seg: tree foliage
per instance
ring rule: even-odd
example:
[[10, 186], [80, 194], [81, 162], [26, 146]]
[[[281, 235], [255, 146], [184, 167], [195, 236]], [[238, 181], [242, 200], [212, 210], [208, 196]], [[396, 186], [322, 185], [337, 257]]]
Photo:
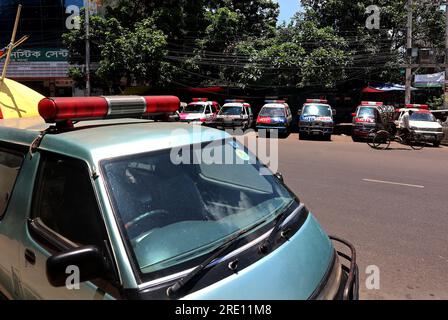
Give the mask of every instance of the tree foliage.
[[[380, 9], [380, 30], [366, 29], [367, 7], [373, 3], [369, 0], [348, 1], [338, 0], [301, 0], [303, 11], [295, 16], [291, 23], [278, 24], [279, 7], [276, 1], [270, 0], [139, 0], [135, 1], [109, 0], [104, 2], [110, 4], [104, 17], [94, 16], [91, 22], [92, 59], [97, 66], [94, 76], [98, 83], [106, 83], [109, 88], [116, 87], [124, 78], [129, 83], [145, 84], [153, 86], [189, 86], [218, 85], [245, 88], [305, 87], [332, 88], [344, 83], [370, 81], [403, 82], [403, 75], [399, 72], [405, 57], [406, 12], [403, 0], [377, 0], [376, 4]], [[440, 8], [424, 6], [417, 2], [414, 9], [414, 32], [416, 45], [443, 48], [444, 16]], [[84, 57], [84, 29], [74, 30], [64, 35], [64, 41], [69, 49], [71, 63], [82, 66]], [[71, 74], [82, 83], [83, 69], [74, 67]]]

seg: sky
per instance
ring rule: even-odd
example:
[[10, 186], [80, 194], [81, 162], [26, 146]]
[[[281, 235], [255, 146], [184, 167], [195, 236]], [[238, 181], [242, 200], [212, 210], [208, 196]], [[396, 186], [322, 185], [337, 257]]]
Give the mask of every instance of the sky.
[[279, 21], [280, 23], [284, 21], [289, 22], [289, 20], [293, 17], [296, 12], [300, 10], [300, 1], [298, 0], [277, 0], [277, 1], [280, 5], [280, 12]]

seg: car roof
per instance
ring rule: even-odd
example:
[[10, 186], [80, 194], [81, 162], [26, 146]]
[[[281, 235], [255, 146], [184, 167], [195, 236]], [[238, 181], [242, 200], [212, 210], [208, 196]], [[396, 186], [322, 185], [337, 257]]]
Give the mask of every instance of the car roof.
[[[184, 146], [229, 138], [228, 134], [223, 131], [205, 127], [180, 123], [160, 122], [138, 119], [118, 119], [112, 120], [84, 121], [75, 126], [75, 130], [54, 134], [47, 134], [41, 142], [40, 149], [95, 162], [105, 159]], [[29, 147], [40, 132], [50, 127], [39, 118], [30, 119], [6, 120], [0, 120], [0, 141]]]
[[227, 103], [222, 106], [224, 107], [243, 107], [245, 103], [240, 103], [234, 102], [236, 103]]

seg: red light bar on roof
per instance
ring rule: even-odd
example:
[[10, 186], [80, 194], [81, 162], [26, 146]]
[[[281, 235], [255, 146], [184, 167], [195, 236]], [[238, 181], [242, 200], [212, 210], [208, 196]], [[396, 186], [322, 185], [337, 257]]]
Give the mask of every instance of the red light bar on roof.
[[286, 103], [286, 100], [265, 100], [265, 103], [280, 103], [278, 104]]
[[208, 98], [193, 98], [192, 101], [195, 102], [207, 102], [208, 100]]
[[415, 108], [428, 110], [429, 108], [429, 106], [425, 104], [406, 104], [405, 107], [408, 108]]
[[52, 123], [69, 120], [76, 121], [84, 120], [105, 119], [133, 117], [139, 117], [147, 115], [153, 115], [176, 112], [180, 105], [180, 101], [178, 97], [170, 96], [148, 96], [144, 97], [138, 96], [105, 96], [101, 97], [87, 97], [65, 98], [45, 98], [40, 101], [38, 107], [39, 113], [44, 120], [48, 123]]
[[362, 101], [361, 104], [363, 106], [382, 106], [383, 104], [383, 102], [379, 102], [367, 101]]
[[327, 104], [328, 102], [328, 100], [322, 99], [308, 99], [307, 98], [306, 103], [322, 103]]
[[245, 101], [246, 100], [238, 99], [228, 99], [224, 101], [226, 102], [224, 103], [244, 103]]

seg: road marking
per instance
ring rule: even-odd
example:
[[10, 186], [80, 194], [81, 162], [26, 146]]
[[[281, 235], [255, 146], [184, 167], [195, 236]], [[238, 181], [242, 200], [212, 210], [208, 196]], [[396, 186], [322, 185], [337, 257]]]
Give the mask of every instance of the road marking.
[[420, 185], [407, 184], [403, 183], [394, 182], [378, 180], [366, 179], [362, 179], [363, 181], [368, 182], [379, 183], [395, 185], [411, 187], [418, 188], [425, 188], [424, 186]]

